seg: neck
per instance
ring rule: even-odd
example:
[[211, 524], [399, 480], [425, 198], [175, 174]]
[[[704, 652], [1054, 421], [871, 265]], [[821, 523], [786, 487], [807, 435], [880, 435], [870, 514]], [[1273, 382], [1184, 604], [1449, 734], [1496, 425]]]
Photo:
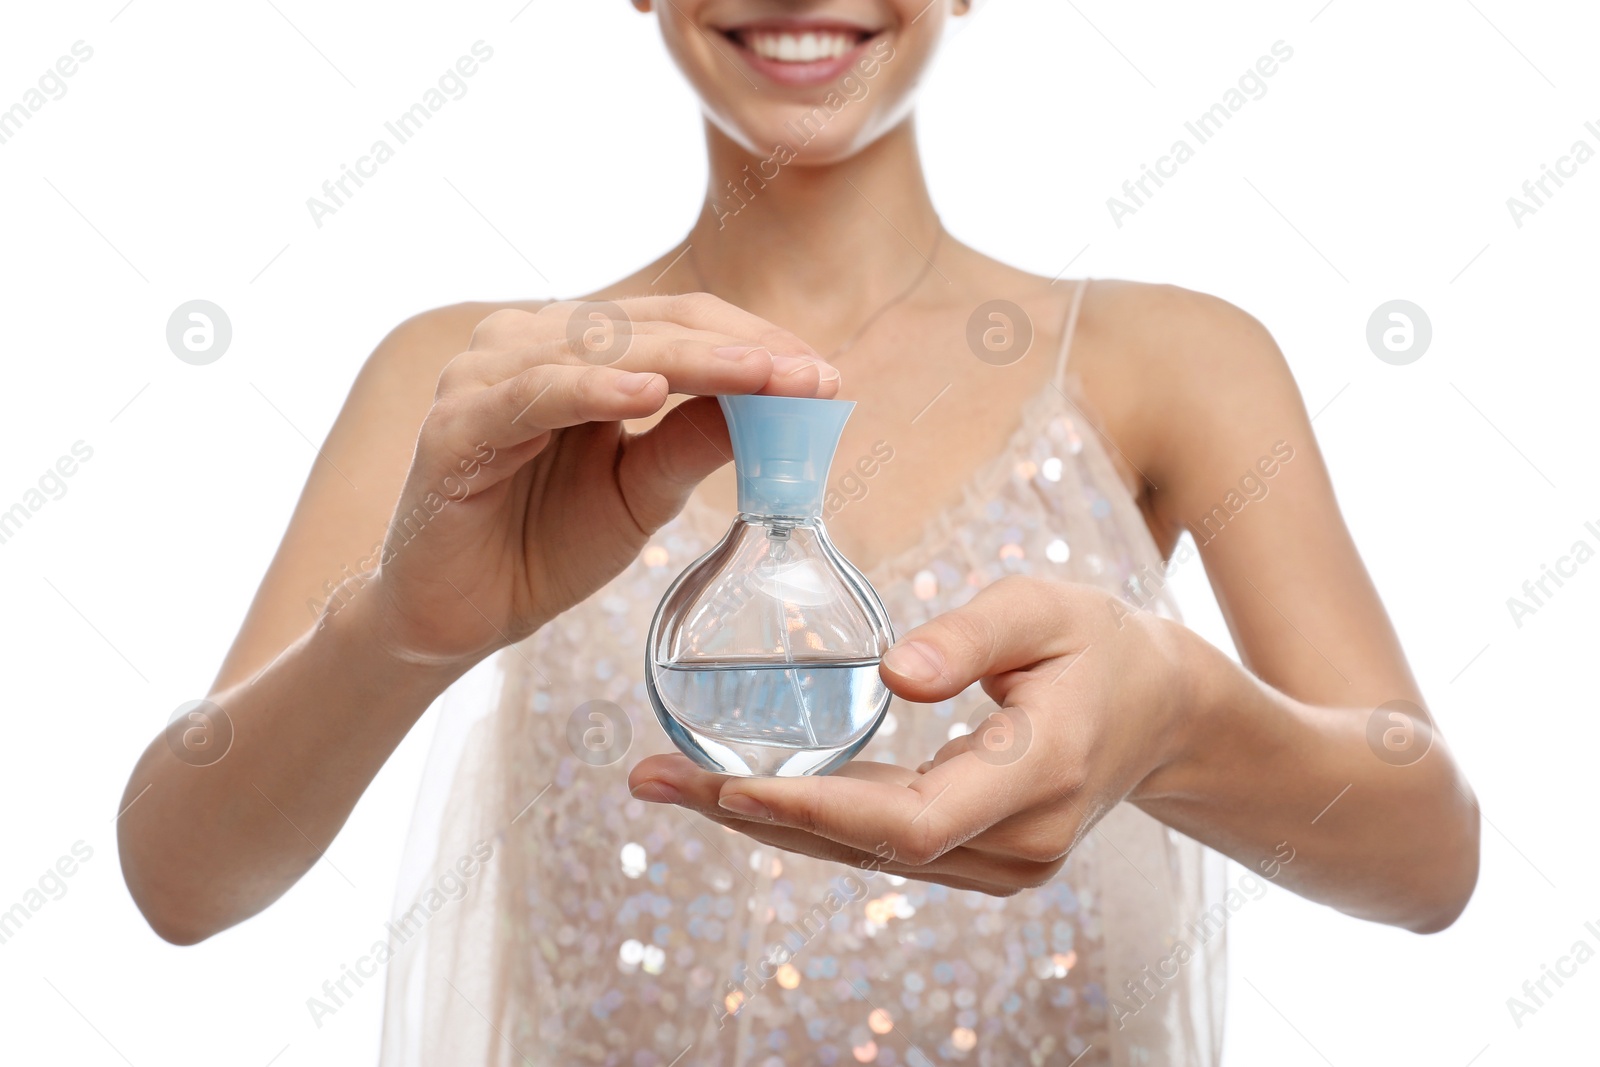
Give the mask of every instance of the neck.
[[806, 330], [822, 350], [845, 339], [857, 321], [905, 289], [921, 270], [941, 228], [926, 186], [909, 118], [862, 151], [837, 164], [804, 166], [752, 155], [708, 123], [709, 189], [706, 205], [687, 239], [688, 278], [727, 300], [777, 322]]

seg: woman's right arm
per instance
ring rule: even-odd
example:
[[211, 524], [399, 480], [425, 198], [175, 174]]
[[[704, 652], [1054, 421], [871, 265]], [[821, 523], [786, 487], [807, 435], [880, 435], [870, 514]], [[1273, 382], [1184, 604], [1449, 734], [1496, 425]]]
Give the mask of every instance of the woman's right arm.
[[[610, 580], [730, 452], [714, 394], [754, 392], [832, 396], [839, 376], [793, 335], [708, 296], [620, 300], [631, 334], [621, 358], [600, 358], [574, 341], [572, 302], [527, 311], [465, 304], [417, 317], [390, 334], [364, 367], [311, 473], [288, 529], [209, 697], [232, 725], [232, 747], [216, 762], [194, 758], [160, 735], [147, 748], [130, 777], [117, 830], [123, 871], [135, 901], [157, 934], [174, 943], [195, 943], [266, 908], [316, 863], [394, 747], [443, 689], [487, 654], [527, 635]], [[642, 434], [629, 434], [621, 423], [659, 414], [673, 394], [698, 394]]]

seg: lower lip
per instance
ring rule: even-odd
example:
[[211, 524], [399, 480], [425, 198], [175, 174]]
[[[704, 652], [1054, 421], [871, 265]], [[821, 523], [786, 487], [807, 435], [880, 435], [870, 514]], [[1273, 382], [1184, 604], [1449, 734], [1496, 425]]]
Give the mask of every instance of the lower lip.
[[745, 64], [768, 79], [782, 85], [800, 87], [813, 87], [832, 83], [852, 68], [876, 37], [867, 37], [843, 56], [801, 63], [780, 61], [763, 57], [736, 40], [730, 42]]

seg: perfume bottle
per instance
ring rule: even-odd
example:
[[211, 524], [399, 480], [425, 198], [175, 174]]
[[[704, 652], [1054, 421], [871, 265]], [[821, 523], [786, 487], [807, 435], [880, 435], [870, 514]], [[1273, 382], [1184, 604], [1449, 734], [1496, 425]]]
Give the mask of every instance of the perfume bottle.
[[820, 516], [828, 471], [852, 402], [752, 395], [719, 397], [733, 445], [739, 513], [725, 537], [674, 580], [657, 608], [646, 643], [646, 689], [660, 722], [679, 749], [710, 771], [739, 776], [796, 776], [828, 773], [843, 765], [868, 742], [882, 720], [891, 699], [877, 668], [894, 639], [886, 610], [868, 581], [831, 543]]

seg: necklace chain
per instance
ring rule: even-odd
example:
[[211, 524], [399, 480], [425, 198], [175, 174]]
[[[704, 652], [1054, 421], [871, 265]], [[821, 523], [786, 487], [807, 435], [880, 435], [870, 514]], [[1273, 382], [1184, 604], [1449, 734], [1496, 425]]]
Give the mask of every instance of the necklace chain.
[[[924, 258], [925, 263], [908, 286], [885, 301], [867, 315], [853, 333], [824, 358], [831, 363], [844, 354], [885, 314], [895, 306], [907, 299], [919, 288], [934, 267], [934, 260], [940, 249], [946, 230], [940, 224], [929, 252]], [[692, 245], [685, 245], [684, 256], [702, 291], [711, 291], [711, 286], [700, 268], [692, 251]]]

